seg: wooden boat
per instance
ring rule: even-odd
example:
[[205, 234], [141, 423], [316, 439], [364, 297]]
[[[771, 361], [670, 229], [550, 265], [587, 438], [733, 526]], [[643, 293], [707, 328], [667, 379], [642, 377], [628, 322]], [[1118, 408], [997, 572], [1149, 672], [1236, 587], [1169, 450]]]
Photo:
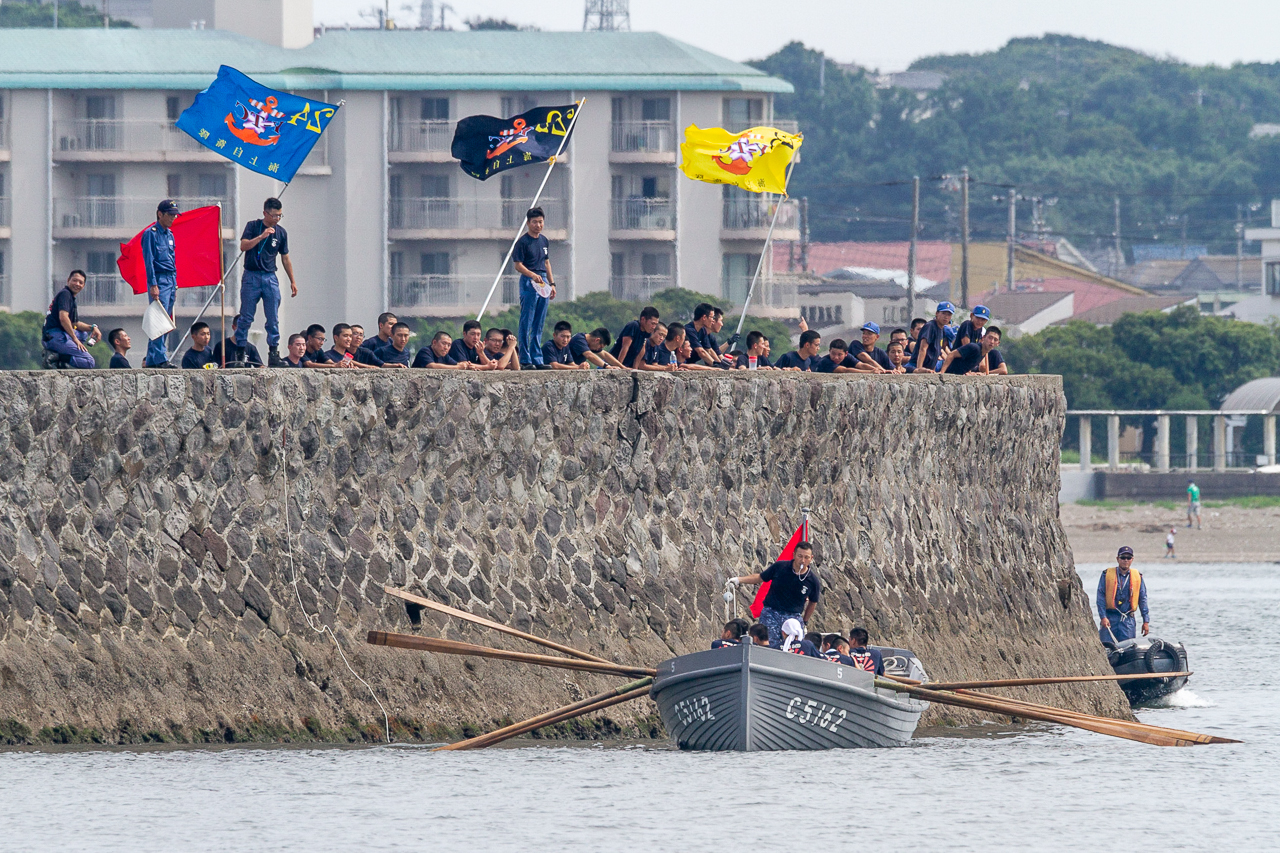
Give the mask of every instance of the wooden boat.
[[[810, 750], [840, 748], [898, 746], [907, 743], [928, 703], [875, 687], [872, 672], [766, 647], [744, 644], [675, 657], [660, 664], [650, 694], [657, 704], [666, 728], [681, 749], [719, 751]], [[926, 681], [927, 677], [917, 658], [908, 650], [881, 648], [887, 673]]]

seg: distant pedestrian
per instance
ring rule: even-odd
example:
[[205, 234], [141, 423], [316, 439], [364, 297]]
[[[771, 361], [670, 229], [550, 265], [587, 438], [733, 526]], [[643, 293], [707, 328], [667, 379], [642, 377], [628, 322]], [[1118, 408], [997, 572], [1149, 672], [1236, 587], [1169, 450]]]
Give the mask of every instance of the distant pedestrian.
[[[66, 286], [57, 293], [50, 305], [43, 326], [42, 345], [51, 358], [61, 358], [67, 366], [76, 369], [88, 369], [96, 366], [95, 358], [88, 352], [88, 347], [96, 344], [100, 337], [99, 327], [78, 320], [77, 294], [83, 290], [87, 280], [86, 274], [80, 270], [73, 270], [68, 277]], [[45, 366], [51, 366], [47, 360]]]
[[1165, 558], [1176, 558], [1175, 547], [1175, 543], [1176, 529], [1171, 528], [1166, 537], [1166, 551], [1164, 555]]
[[512, 256], [515, 268], [521, 275], [519, 285], [520, 311], [517, 350], [521, 365], [527, 368], [543, 366], [542, 334], [549, 302], [556, 297], [554, 276], [549, 258], [549, 241], [543, 233], [545, 225], [545, 214], [541, 208], [535, 207], [526, 212], [526, 233], [518, 239]]
[[[180, 212], [178, 205], [171, 199], [165, 199], [158, 204], [156, 221], [143, 232], [141, 244], [148, 288], [149, 302], [160, 301], [167, 314], [172, 317], [177, 285], [176, 272], [175, 240], [171, 228]], [[167, 351], [167, 333], [149, 342], [144, 367], [175, 367], [169, 361]]]
[[[257, 303], [262, 301], [268, 348], [268, 367], [284, 367], [278, 349], [280, 339], [279, 324], [280, 291], [276, 270], [276, 262], [278, 257], [291, 282], [291, 297], [297, 297], [298, 289], [290, 258], [287, 232], [279, 224], [283, 214], [280, 200], [273, 197], [264, 201], [262, 218], [248, 223], [242, 234], [239, 248], [244, 254], [244, 268], [241, 281], [240, 312], [235, 329], [235, 345], [242, 349], [246, 347], [249, 330], [253, 322]], [[227, 361], [244, 361], [240, 353], [229, 353], [235, 356]]]
[[1193, 480], [1189, 480], [1187, 490], [1187, 526], [1189, 529], [1192, 525], [1193, 517], [1197, 529], [1201, 529], [1201, 501], [1200, 490]]

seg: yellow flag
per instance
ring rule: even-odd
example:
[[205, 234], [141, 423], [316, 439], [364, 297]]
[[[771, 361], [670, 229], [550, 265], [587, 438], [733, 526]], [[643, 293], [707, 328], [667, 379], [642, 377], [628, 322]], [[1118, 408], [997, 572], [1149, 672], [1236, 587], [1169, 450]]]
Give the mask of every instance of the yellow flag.
[[681, 145], [682, 161], [679, 168], [691, 179], [716, 184], [730, 184], [750, 191], [786, 194], [786, 169], [803, 140], [802, 134], [791, 134], [769, 127], [754, 127], [737, 134], [720, 128], [701, 129], [691, 124], [685, 131], [685, 140]]

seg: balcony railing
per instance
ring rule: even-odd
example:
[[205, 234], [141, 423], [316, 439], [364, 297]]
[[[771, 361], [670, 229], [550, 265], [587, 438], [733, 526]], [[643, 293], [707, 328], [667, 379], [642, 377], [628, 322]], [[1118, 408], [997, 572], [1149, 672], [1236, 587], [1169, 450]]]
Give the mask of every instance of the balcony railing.
[[[54, 199], [54, 230], [119, 228], [140, 230], [155, 219], [157, 198], [132, 198], [113, 196], [88, 196], [84, 197]], [[223, 227], [232, 227], [234, 223], [233, 211], [228, 200], [211, 197], [195, 198], [176, 198], [176, 202], [183, 211], [218, 204], [222, 205], [221, 223]]]
[[675, 204], [670, 198], [631, 198], [611, 200], [611, 229], [616, 231], [621, 230], [658, 231], [675, 229]]
[[675, 152], [675, 128], [671, 121], [649, 120], [647, 121], [617, 121], [612, 124], [612, 150], [616, 152], [637, 153], [652, 153]]
[[[129, 313], [142, 313], [148, 302], [146, 294], [134, 294], [132, 288], [117, 273], [89, 273], [84, 288], [77, 297], [78, 308], [127, 308]], [[181, 288], [176, 292], [175, 313], [180, 309], [189, 309], [183, 314], [194, 314], [196, 309], [202, 307], [212, 291], [213, 287]], [[235, 287], [228, 289], [227, 307], [230, 312], [234, 309]], [[65, 285], [65, 280], [54, 277], [53, 288], [56, 293]], [[210, 307], [216, 318], [218, 305], [216, 301]]]
[[[388, 300], [391, 308], [400, 311], [420, 310], [427, 314], [437, 313], [463, 307], [472, 307], [482, 304], [494, 280], [492, 275], [478, 274], [426, 274], [393, 277], [390, 281]], [[494, 301], [500, 301], [503, 306], [518, 302], [518, 277], [504, 274]]]
[[768, 229], [775, 210], [780, 203], [780, 207], [775, 230], [795, 230], [798, 226], [798, 206], [794, 200], [785, 200], [769, 194], [758, 197], [735, 197], [723, 199], [722, 227], [726, 230], [747, 230]]
[[422, 121], [402, 121], [390, 124], [388, 136], [388, 149], [393, 152], [449, 152], [457, 122], [450, 120], [424, 120]]
[[0, 227], [10, 226], [10, 199], [7, 197], [0, 197]]
[[174, 127], [173, 123], [165, 121], [109, 119], [78, 119], [58, 121], [54, 124], [54, 153], [85, 151], [174, 152], [203, 152], [207, 150], [190, 136]]
[[[391, 199], [389, 213], [389, 228], [401, 230], [443, 230], [514, 229], [520, 226], [529, 207], [528, 201], [523, 199], [462, 199], [437, 197]], [[548, 227], [554, 231], [567, 227], [567, 205], [563, 199], [544, 199], [539, 200], [539, 206], [544, 210]]]
[[783, 132], [794, 134], [799, 133], [799, 126], [797, 120], [778, 119], [768, 121], [762, 120], [744, 123], [740, 122], [732, 123], [727, 123], [725, 129], [732, 133], [740, 133], [756, 126], [772, 127]]
[[652, 297], [655, 293], [675, 286], [675, 279], [670, 275], [632, 275], [628, 276], [611, 276], [610, 281], [610, 292], [615, 298], [628, 301], [645, 301]]

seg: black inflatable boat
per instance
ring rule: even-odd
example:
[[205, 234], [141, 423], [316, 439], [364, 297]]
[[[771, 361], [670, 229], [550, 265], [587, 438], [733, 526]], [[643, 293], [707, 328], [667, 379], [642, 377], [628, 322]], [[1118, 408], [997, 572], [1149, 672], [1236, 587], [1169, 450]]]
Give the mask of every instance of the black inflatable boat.
[[[1171, 643], [1151, 636], [1122, 641], [1116, 644], [1105, 643], [1110, 664], [1117, 675], [1122, 675], [1189, 671], [1186, 649], [1181, 643]], [[1142, 679], [1118, 682], [1132, 705], [1148, 703], [1175, 692], [1185, 686], [1188, 680], [1186, 676]]]

